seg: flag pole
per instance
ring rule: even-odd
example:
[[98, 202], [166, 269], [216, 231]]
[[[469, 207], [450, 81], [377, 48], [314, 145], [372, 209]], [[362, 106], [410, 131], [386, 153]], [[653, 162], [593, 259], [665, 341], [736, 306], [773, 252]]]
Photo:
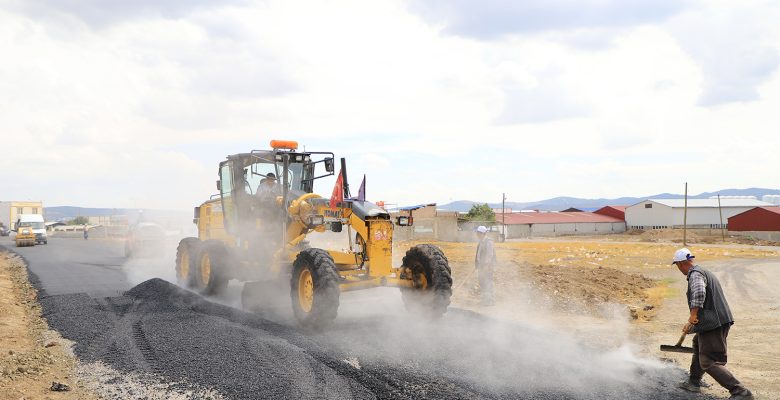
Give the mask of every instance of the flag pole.
[[683, 243], [683, 247], [687, 247], [687, 203], [688, 185], [686, 181], [685, 186], [684, 207], [684, 230]]

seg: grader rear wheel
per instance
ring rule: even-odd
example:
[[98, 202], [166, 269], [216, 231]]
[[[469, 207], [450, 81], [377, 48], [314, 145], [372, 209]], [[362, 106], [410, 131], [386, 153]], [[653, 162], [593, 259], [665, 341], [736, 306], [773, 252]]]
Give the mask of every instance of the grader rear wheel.
[[195, 263], [194, 278], [195, 286], [200, 293], [207, 295], [213, 295], [222, 293], [227, 286], [229, 278], [229, 270], [231, 266], [231, 260], [229, 251], [223, 243], [215, 240], [210, 240], [202, 243]]
[[336, 318], [339, 304], [340, 293], [338, 272], [331, 256], [324, 250], [311, 248], [301, 251], [294, 262], [293, 272], [291, 280], [291, 297], [293, 310], [297, 318], [304, 327], [315, 328], [321, 328], [332, 322]]
[[411, 278], [414, 284], [414, 288], [401, 288], [402, 298], [408, 311], [433, 319], [439, 318], [447, 311], [452, 293], [452, 282], [451, 271], [446, 257], [438, 247], [426, 244], [422, 244], [411, 248], [403, 258], [403, 267], [411, 271]]
[[199, 252], [200, 242], [199, 238], [189, 237], [181, 240], [177, 248], [176, 261], [176, 275], [178, 284], [183, 287], [188, 288], [193, 287], [194, 283], [194, 275], [195, 267], [194, 263]]

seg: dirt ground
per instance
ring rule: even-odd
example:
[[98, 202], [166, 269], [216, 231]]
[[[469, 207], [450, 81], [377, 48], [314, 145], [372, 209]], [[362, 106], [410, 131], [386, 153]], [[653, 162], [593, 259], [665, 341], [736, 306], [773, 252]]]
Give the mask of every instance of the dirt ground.
[[[96, 397], [84, 388], [77, 379], [74, 371], [75, 361], [67, 342], [55, 332], [49, 329], [41, 315], [35, 292], [28, 282], [26, 268], [20, 258], [8, 252], [0, 252], [0, 352], [0, 400], [39, 399], [55, 400], [84, 399], [95, 399]], [[51, 391], [54, 382], [68, 385], [69, 391]]]
[[[473, 265], [476, 243], [438, 243], [450, 261], [454, 278], [453, 305], [511, 320], [522, 320], [529, 323], [574, 330], [580, 337], [594, 339], [607, 347], [629, 343], [640, 354], [676, 363], [686, 369], [690, 362], [690, 355], [659, 352], [659, 344], [675, 344], [688, 317], [685, 296], [686, 279], [670, 262], [672, 254], [681, 244], [659, 241], [644, 240], [625, 241], [619, 237], [596, 241], [591, 238], [562, 238], [547, 240], [498, 243], [496, 247], [499, 263], [494, 277], [497, 303], [494, 307], [480, 307]], [[771, 344], [779, 338], [780, 318], [780, 288], [774, 287], [780, 276], [780, 248], [762, 248], [729, 243], [720, 245], [704, 244], [688, 244], [699, 264], [719, 275], [737, 321], [729, 336], [729, 367], [736, 376], [762, 398], [780, 400], [780, 347]], [[708, 392], [716, 396], [728, 397], [728, 393], [709, 378], [714, 385]], [[690, 346], [690, 335], [685, 343]]]
[[[654, 234], [652, 240], [636, 235], [619, 235], [603, 237], [576, 237], [501, 243], [496, 244], [499, 262], [495, 277], [497, 305], [490, 307], [480, 307], [473, 264], [476, 243], [438, 243], [449, 259], [454, 278], [453, 305], [500, 318], [571, 331], [574, 335], [606, 347], [628, 345], [638, 354], [670, 361], [687, 368], [691, 355], [659, 352], [659, 344], [674, 344], [687, 317], [685, 301], [685, 278], [670, 263], [671, 254], [681, 245]], [[737, 321], [731, 331], [729, 365], [732, 372], [762, 398], [780, 400], [780, 347], [772, 345], [780, 336], [780, 290], [773, 285], [780, 280], [780, 248], [760, 248], [732, 243], [720, 244], [689, 244], [701, 265], [713, 271], [720, 277]], [[69, 344], [48, 328], [42, 319], [34, 291], [27, 282], [24, 264], [17, 256], [3, 252], [0, 258], [0, 399], [91, 399], [98, 398], [76, 379], [74, 358], [69, 352]], [[396, 264], [414, 241], [396, 244]], [[72, 391], [56, 392], [49, 390], [53, 381], [70, 385]], [[726, 391], [716, 385], [708, 393], [727, 398]]]

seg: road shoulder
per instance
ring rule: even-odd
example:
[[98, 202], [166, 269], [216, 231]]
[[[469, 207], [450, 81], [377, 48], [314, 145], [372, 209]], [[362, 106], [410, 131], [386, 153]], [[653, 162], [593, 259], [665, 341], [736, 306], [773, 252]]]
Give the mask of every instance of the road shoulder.
[[[0, 248], [0, 350], [0, 399], [41, 399], [45, 398], [58, 399], [97, 399], [95, 395], [83, 386], [77, 378], [75, 370], [77, 362], [70, 349], [70, 342], [65, 340], [56, 332], [51, 330], [41, 315], [41, 309], [37, 299], [37, 292], [30, 284], [27, 278], [27, 267], [18, 255]], [[56, 392], [51, 389], [54, 382], [66, 385], [69, 390]]]

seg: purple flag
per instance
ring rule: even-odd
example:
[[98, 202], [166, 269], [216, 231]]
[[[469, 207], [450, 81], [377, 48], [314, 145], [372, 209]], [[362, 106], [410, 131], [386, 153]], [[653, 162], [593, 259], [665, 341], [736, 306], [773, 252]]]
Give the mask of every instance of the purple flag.
[[365, 198], [365, 188], [366, 178], [364, 173], [364, 176], [358, 191], [357, 201], [366, 201]]

